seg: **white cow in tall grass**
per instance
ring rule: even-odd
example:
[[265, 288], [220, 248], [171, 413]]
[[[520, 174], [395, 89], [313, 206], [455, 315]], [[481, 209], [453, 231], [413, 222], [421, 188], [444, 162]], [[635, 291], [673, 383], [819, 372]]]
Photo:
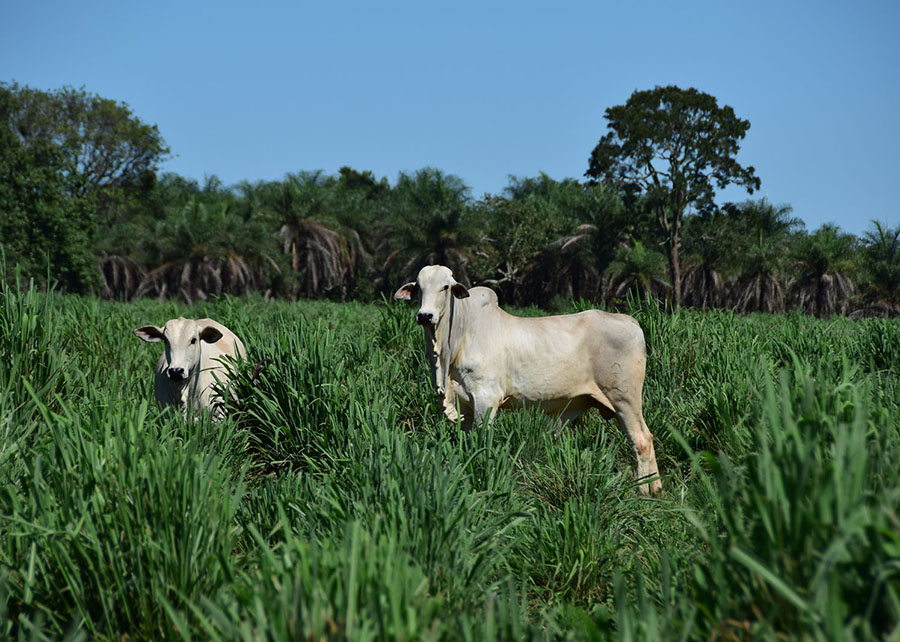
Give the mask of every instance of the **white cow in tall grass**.
[[429, 266], [421, 269], [415, 282], [405, 284], [394, 294], [397, 299], [420, 301], [416, 321], [423, 327], [433, 383], [443, 405], [446, 416], [452, 421], [461, 420], [466, 431], [485, 418], [492, 419], [499, 409], [537, 406], [568, 423], [593, 406], [606, 418], [616, 416], [631, 442], [637, 461], [637, 476], [649, 482], [640, 486], [642, 493], [662, 494], [652, 436], [642, 416], [642, 389], [645, 373], [646, 356], [643, 332], [637, 322], [628, 315], [589, 310], [575, 314], [535, 318], [519, 318], [500, 309], [496, 294], [485, 286], [468, 289], [456, 282], [449, 267]]
[[223, 356], [246, 360], [246, 352], [242, 341], [225, 326], [211, 319], [192, 320], [180, 317], [166, 322], [162, 328], [152, 325], [141, 326], [133, 331], [138, 338], [151, 343], [164, 342], [165, 349], [157, 364], [155, 379], [155, 397], [161, 406], [173, 406], [186, 416], [194, 416], [204, 409], [210, 409], [215, 419], [220, 420], [224, 415], [224, 401], [221, 390], [229, 380], [228, 371], [223, 362]]

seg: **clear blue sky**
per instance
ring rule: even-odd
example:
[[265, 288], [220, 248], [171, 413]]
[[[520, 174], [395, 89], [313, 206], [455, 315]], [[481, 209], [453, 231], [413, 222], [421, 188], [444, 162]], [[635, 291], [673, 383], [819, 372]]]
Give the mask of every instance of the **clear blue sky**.
[[[57, 2], [13, 0], [0, 7], [0, 79], [46, 90], [70, 85], [128, 103], [143, 121], [157, 124], [175, 156], [162, 169], [198, 179], [215, 173], [228, 185], [242, 180], [279, 179], [287, 172], [318, 168], [334, 174], [344, 164], [396, 181], [399, 172], [433, 166], [462, 177], [476, 195], [501, 192], [511, 176], [582, 177], [592, 148], [606, 129], [604, 109], [625, 102], [634, 90], [673, 84], [709, 92], [752, 123], [738, 159], [757, 168], [764, 195], [776, 204], [789, 203], [811, 230], [828, 220], [858, 234], [874, 219], [900, 224], [900, 4], [897, 0], [789, 2], [681, 1], [549, 2], [269, 2]], [[729, 188], [719, 200], [743, 200], [747, 192]]]

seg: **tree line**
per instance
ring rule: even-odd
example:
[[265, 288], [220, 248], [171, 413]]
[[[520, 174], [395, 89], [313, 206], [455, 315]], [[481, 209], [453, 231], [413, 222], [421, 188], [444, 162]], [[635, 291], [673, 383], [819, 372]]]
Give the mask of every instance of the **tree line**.
[[[200, 182], [158, 169], [170, 152], [157, 127], [141, 122], [126, 104], [71, 88], [45, 91], [0, 82], [0, 235], [6, 279], [13, 279], [11, 267], [42, 284], [52, 280], [65, 290], [117, 299], [178, 297], [190, 302], [222, 294], [261, 293], [264, 297], [373, 300], [412, 278], [428, 262], [449, 265], [460, 282], [493, 286], [505, 304], [562, 308], [574, 297], [613, 306], [629, 295], [704, 309], [728, 306], [742, 312], [799, 309], [818, 316], [845, 314], [900, 315], [900, 229], [874, 220], [860, 238], [829, 224], [810, 232], [789, 206], [749, 197], [761, 185], [753, 167], [742, 167], [735, 158], [750, 125], [706, 93], [670, 86], [634, 92], [625, 104], [606, 109], [608, 131], [593, 148], [583, 180], [512, 176], [500, 194], [476, 196], [460, 177], [429, 167], [399, 174], [395, 182], [346, 166], [333, 175], [321, 170], [289, 173], [280, 181], [243, 182], [228, 187], [213, 175]], [[718, 206], [714, 201], [715, 189], [730, 184], [746, 187], [748, 200]]]

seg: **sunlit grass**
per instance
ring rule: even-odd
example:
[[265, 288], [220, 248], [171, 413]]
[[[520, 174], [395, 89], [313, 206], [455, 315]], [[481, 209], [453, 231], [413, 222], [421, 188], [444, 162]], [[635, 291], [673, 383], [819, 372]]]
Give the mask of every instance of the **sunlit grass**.
[[[81, 633], [92, 639], [721, 639], [771, 638], [876, 639], [895, 634], [900, 606], [900, 327], [893, 321], [815, 320], [799, 314], [738, 316], [727, 311], [666, 313], [653, 304], [635, 304], [630, 311], [642, 323], [649, 349], [644, 415], [655, 438], [667, 496], [662, 500], [641, 498], [630, 481], [631, 453], [617, 425], [591, 412], [576, 426], [562, 430], [537, 412], [501, 413], [494, 425], [467, 437], [445, 420], [425, 375], [422, 339], [410, 309], [399, 304], [267, 303], [257, 297], [227, 297], [189, 307], [146, 300], [121, 304], [29, 290], [2, 290], [0, 314], [0, 625], [4, 636], [50, 640]], [[233, 368], [237, 402], [221, 425], [204, 418], [187, 424], [152, 402], [152, 370], [159, 353], [131, 335], [132, 328], [178, 316], [213, 317], [233, 329], [246, 343], [250, 360]]]

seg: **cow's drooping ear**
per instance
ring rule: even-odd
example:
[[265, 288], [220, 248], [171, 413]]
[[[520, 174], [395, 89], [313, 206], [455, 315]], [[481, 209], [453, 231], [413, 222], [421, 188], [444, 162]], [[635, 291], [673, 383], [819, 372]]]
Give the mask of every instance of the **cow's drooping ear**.
[[395, 293], [394, 297], [401, 300], [410, 301], [417, 295], [418, 287], [415, 282], [410, 282], [400, 287]]
[[157, 326], [151, 325], [140, 327], [133, 330], [134, 335], [146, 342], [158, 342], [164, 339], [163, 330]]
[[469, 297], [469, 293], [467, 289], [461, 283], [456, 283], [451, 287], [451, 291], [456, 298], [465, 298]]
[[212, 326], [206, 326], [201, 330], [199, 334], [199, 338], [205, 342], [210, 343], [214, 343], [221, 339], [223, 335], [221, 331], [216, 328]]

